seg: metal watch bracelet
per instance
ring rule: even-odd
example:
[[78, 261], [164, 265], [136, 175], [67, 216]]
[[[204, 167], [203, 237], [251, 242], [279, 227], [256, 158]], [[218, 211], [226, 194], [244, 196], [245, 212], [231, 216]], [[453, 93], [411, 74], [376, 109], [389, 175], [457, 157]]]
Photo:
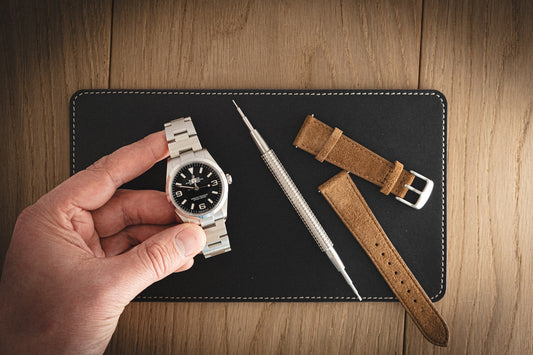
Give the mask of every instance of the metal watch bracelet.
[[[183, 117], [164, 124], [167, 143], [168, 143], [170, 158], [176, 158], [188, 154], [193, 154], [203, 149], [202, 148], [192, 121], [191, 117]], [[221, 254], [231, 250], [224, 218], [213, 219], [205, 220], [201, 220], [200, 225], [206, 233], [206, 245], [202, 251], [203, 255], [207, 258]]]

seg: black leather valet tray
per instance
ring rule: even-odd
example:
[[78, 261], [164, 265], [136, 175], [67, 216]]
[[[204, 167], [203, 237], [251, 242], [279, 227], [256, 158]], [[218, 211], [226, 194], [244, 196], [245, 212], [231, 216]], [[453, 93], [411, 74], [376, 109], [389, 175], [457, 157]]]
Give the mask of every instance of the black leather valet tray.
[[[433, 180], [436, 185], [427, 204], [420, 210], [413, 209], [379, 192], [379, 188], [355, 176], [355, 182], [391, 241], [432, 300], [443, 298], [446, 286], [446, 100], [441, 92], [428, 90], [83, 90], [73, 94], [71, 101], [71, 152], [72, 174], [88, 166], [102, 156], [163, 128], [164, 123], [179, 117], [192, 116], [201, 144], [212, 154], [224, 171], [232, 175], [234, 183], [230, 186], [227, 228], [232, 248], [231, 252], [207, 259], [198, 254], [193, 268], [185, 272], [174, 274], [148, 288], [137, 297], [137, 301], [356, 301], [355, 296], [343, 278], [317, 246], [264, 163], [244, 124], [231, 101], [235, 100], [280, 159], [330, 237], [348, 272], [365, 301], [385, 301], [397, 299], [361, 247], [318, 191], [318, 186], [340, 171], [329, 163], [320, 164], [311, 155], [293, 147], [292, 143], [307, 114], [311, 114], [332, 127], [338, 126], [347, 135], [390, 161], [399, 160], [409, 170], [414, 170]], [[166, 161], [157, 164], [145, 174], [126, 184], [124, 188], [165, 190]]]

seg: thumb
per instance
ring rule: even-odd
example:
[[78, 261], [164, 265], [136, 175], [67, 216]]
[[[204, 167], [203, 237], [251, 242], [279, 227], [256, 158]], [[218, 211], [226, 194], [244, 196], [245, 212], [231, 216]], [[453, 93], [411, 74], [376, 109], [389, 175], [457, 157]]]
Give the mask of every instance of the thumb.
[[192, 258], [202, 250], [206, 242], [205, 232], [198, 226], [187, 222], [165, 230], [154, 235], [122, 255], [115, 257], [116, 285], [123, 295], [128, 295], [131, 300], [148, 286], [157, 281], [180, 269], [186, 269], [192, 262]]

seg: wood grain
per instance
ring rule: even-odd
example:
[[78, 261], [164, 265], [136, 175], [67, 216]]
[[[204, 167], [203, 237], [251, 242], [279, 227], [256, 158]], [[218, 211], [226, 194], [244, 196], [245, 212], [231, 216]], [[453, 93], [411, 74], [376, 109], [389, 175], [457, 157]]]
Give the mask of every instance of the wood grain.
[[0, 265], [2, 265], [17, 215], [23, 209], [69, 176], [69, 97], [78, 89], [89, 87], [106, 87], [108, 83], [111, 19], [111, 5], [109, 1], [61, 2], [60, 1], [2, 1], [0, 49], [2, 56], [0, 63], [0, 114], [2, 125], [0, 132], [0, 154], [2, 165], [0, 202], [2, 207], [0, 215]]
[[[114, 10], [110, 86], [114, 88], [416, 88], [418, 78], [421, 8], [421, 1], [400, 2], [394, 5], [387, 1], [370, 2], [292, 1], [227, 1], [221, 2], [199, 1], [182, 1], [136, 2], [116, 0]], [[149, 304], [133, 304], [127, 308], [110, 346], [110, 353], [127, 353], [137, 348], [139, 352], [176, 353], [236, 353], [398, 353], [402, 352], [404, 312], [399, 304], [256, 303], [178, 303], [161, 305]]]
[[118, 88], [294, 88], [320, 88], [324, 89], [355, 88], [416, 88], [418, 80], [418, 64], [421, 20], [421, 1], [413, 0], [393, 4], [389, 1], [251, 1], [243, 0], [221, 1], [161, 1], [157, 2], [116, 0], [113, 24], [113, 42], [111, 68], [111, 88]]
[[122, 317], [107, 352], [111, 354], [152, 353], [163, 354], [180, 353], [207, 354], [228, 353], [232, 354], [265, 353], [309, 354], [348, 353], [378, 353], [389, 354], [401, 352], [403, 340], [403, 316], [390, 308], [400, 308], [395, 304], [374, 304], [355, 305], [348, 303], [221, 303], [213, 304], [186, 303], [182, 304], [162, 303], [132, 303]]
[[421, 88], [439, 88], [447, 96], [449, 104], [448, 239], [448, 293], [438, 306], [447, 319], [451, 332], [451, 342], [447, 350], [433, 348], [418, 335], [415, 325], [407, 321], [406, 334], [406, 353], [445, 353], [522, 354], [533, 353], [533, 298], [532, 294], [533, 274], [533, 215], [533, 134], [531, 125], [533, 118], [533, 9], [531, 1], [428, 1], [424, 6], [424, 14], [420, 82]]

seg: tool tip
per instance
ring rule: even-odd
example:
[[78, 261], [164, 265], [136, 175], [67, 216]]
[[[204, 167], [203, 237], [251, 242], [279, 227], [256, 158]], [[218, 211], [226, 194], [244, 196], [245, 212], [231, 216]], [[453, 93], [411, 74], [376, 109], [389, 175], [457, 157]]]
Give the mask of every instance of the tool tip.
[[362, 299], [354, 285], [352, 281], [351, 283], [351, 279], [349, 283], [349, 284], [356, 296], [359, 301], [362, 301]]
[[358, 300], [358, 301], [362, 301], [362, 299], [357, 290], [353, 284], [350, 285], [356, 296]]
[[236, 103], [235, 100], [232, 100], [232, 101], [240, 115], [243, 116], [244, 116], [244, 114], [240, 108]]
[[355, 294], [358, 300], [361, 301], [362, 301], [362, 299], [354, 285], [353, 282], [344, 269], [343, 271], [341, 271], [342, 274], [345, 279]]
[[249, 129], [251, 131], [254, 129], [249, 121], [241, 109], [236, 103], [234, 100], [232, 100], [238, 112], [242, 118], [246, 125]]
[[236, 103], [235, 100], [232, 99], [232, 101], [240, 115], [243, 116], [244, 116], [244, 114], [240, 108]]

